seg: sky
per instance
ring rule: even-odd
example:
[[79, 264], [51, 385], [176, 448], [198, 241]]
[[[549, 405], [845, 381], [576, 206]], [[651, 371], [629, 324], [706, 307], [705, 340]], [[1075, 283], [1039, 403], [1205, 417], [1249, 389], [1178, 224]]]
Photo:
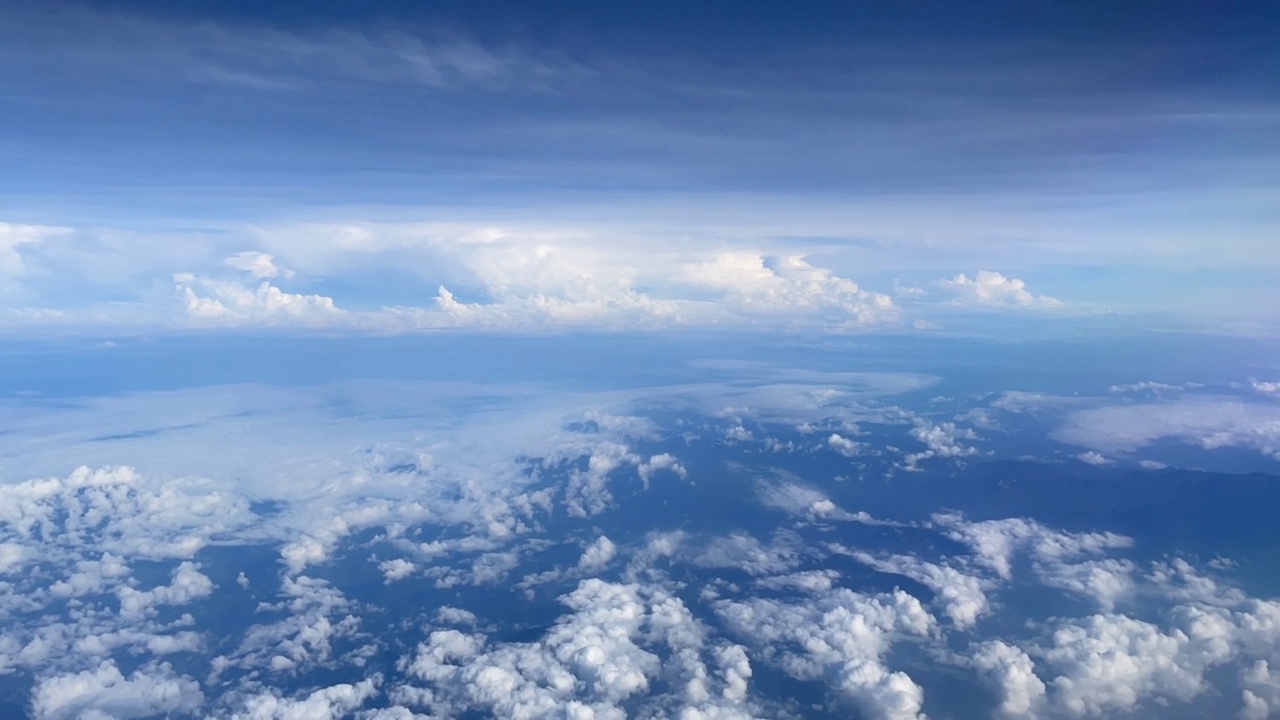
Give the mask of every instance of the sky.
[[818, 331], [963, 332], [1052, 315], [1068, 327], [1113, 320], [1251, 334], [1274, 333], [1277, 205], [1277, 18], [1270, 4], [1142, 3], [914, 4], [889, 10], [855, 3], [815, 3], [804, 10], [673, 3], [368, 3], [31, 3], [15, 2], [0, 9], [0, 158], [0, 300], [8, 333], [176, 331], [196, 327], [303, 327], [400, 333], [421, 331], [797, 327]]

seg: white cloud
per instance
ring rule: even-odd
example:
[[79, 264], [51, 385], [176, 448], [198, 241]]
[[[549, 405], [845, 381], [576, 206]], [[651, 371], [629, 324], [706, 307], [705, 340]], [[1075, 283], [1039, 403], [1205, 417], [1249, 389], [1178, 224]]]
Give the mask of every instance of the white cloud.
[[121, 587], [116, 591], [120, 604], [120, 614], [122, 618], [128, 619], [141, 616], [149, 612], [155, 605], [183, 605], [197, 599], [209, 596], [215, 590], [211, 580], [199, 571], [199, 566], [191, 562], [182, 562], [171, 572], [171, 583], [141, 592], [129, 586]]
[[855, 457], [861, 454], [866, 446], [863, 444], [844, 437], [836, 433], [832, 433], [828, 438], [827, 443], [834, 451], [846, 457]]
[[26, 269], [26, 263], [21, 252], [22, 246], [35, 245], [50, 237], [72, 233], [70, 228], [47, 226], [12, 224], [0, 221], [0, 275], [19, 275]]
[[615, 545], [608, 537], [601, 535], [584, 549], [578, 563], [579, 569], [590, 572], [597, 572], [605, 568], [617, 555], [617, 550]]
[[1150, 695], [1185, 702], [1205, 691], [1204, 672], [1208, 667], [1226, 661], [1233, 654], [1230, 645], [1222, 642], [1222, 636], [1230, 632], [1222, 618], [1192, 610], [1177, 620], [1178, 627], [1171, 633], [1162, 632], [1156, 625], [1120, 615], [1096, 615], [1078, 625], [1066, 624], [1054, 632], [1051, 645], [1038, 653], [1057, 674], [1050, 682], [1054, 703], [1072, 717], [1106, 717], [1135, 710], [1143, 698]]
[[235, 254], [225, 259], [225, 264], [231, 267], [245, 272], [258, 279], [274, 278], [280, 276], [288, 279], [294, 275], [293, 271], [277, 266], [273, 254], [255, 251], [244, 251]]
[[936, 624], [916, 599], [899, 590], [891, 595], [869, 596], [838, 588], [827, 594], [792, 603], [757, 598], [741, 601], [720, 600], [714, 605], [717, 614], [733, 632], [750, 641], [774, 665], [792, 677], [805, 681], [826, 680], [834, 691], [855, 704], [865, 716], [874, 720], [916, 720], [922, 718], [923, 689], [904, 673], [887, 669], [882, 660], [896, 640], [904, 636], [926, 636]]
[[784, 590], [788, 589], [819, 594], [831, 591], [840, 577], [839, 572], [834, 570], [813, 570], [775, 576], [758, 578], [755, 582], [756, 587], [774, 590]]
[[637, 467], [637, 471], [644, 487], [648, 488], [653, 473], [661, 471], [668, 471], [683, 479], [687, 479], [688, 473], [685, 467], [676, 456], [669, 453], [663, 453], [652, 456]]
[[417, 566], [413, 563], [401, 558], [396, 558], [379, 563], [379, 569], [383, 572], [384, 578], [384, 582], [388, 584], [407, 578], [416, 571]]
[[565, 505], [570, 515], [584, 517], [599, 514], [611, 505], [613, 500], [612, 495], [607, 488], [607, 481], [610, 474], [616, 470], [627, 465], [640, 465], [643, 461], [624, 444], [607, 441], [599, 444], [591, 453], [587, 460], [587, 466], [585, 470], [575, 468], [570, 474], [565, 492]]
[[171, 713], [191, 713], [200, 708], [204, 700], [199, 683], [189, 678], [176, 675], [168, 664], [143, 667], [125, 678], [113, 661], [103, 661], [95, 669], [73, 674], [53, 676], [38, 682], [33, 690], [32, 713], [37, 720], [108, 719], [127, 720]]
[[188, 317], [192, 322], [219, 324], [279, 324], [328, 325], [340, 319], [344, 312], [337, 307], [331, 297], [288, 293], [264, 280], [255, 289], [235, 281], [206, 279], [189, 273], [177, 273], [173, 278]]
[[1038, 708], [1043, 705], [1047, 687], [1036, 674], [1033, 660], [1022, 650], [998, 640], [981, 642], [970, 649], [970, 661], [998, 691], [1000, 695], [999, 713], [1006, 717], [1019, 718], [1034, 717]]
[[344, 683], [318, 689], [301, 698], [293, 699], [281, 697], [274, 692], [263, 692], [247, 699], [243, 709], [230, 715], [231, 720], [339, 720], [349, 717], [377, 692], [380, 678], [376, 676], [354, 684]]
[[1244, 706], [1240, 714], [1241, 720], [1267, 720], [1276, 711], [1280, 711], [1280, 672], [1272, 669], [1271, 664], [1266, 660], [1258, 660], [1240, 673], [1240, 683], [1242, 687], [1242, 701]]
[[836, 327], [856, 326], [895, 320], [897, 316], [891, 298], [885, 295], [864, 290], [851, 280], [837, 276], [828, 270], [811, 265], [805, 257], [796, 255], [772, 257], [749, 251], [720, 253], [708, 259], [682, 266], [681, 279], [695, 287], [722, 292], [729, 302], [746, 312], [795, 314], [799, 312], [817, 311]]
[[920, 583], [935, 593], [935, 603], [941, 606], [956, 628], [963, 630], [972, 628], [981, 616], [988, 614], [991, 609], [985, 590], [991, 585], [983, 579], [960, 571], [950, 566], [932, 563], [912, 556], [896, 555], [877, 557], [863, 551], [851, 551], [838, 547], [838, 551], [880, 572], [901, 575]]
[[1110, 464], [1110, 460], [1101, 454], [1094, 451], [1086, 451], [1076, 456], [1080, 461], [1090, 465], [1099, 466]]
[[961, 445], [960, 440], [977, 440], [977, 436], [972, 429], [959, 427], [953, 421], [937, 424], [922, 418], [915, 418], [914, 426], [910, 432], [911, 436], [926, 446], [926, 450], [908, 454], [904, 457], [903, 468], [917, 471], [919, 462], [933, 458], [957, 458], [975, 455], [979, 452], [975, 447]]
[[1204, 448], [1239, 447], [1251, 449], [1268, 456], [1280, 458], [1280, 407], [1267, 403], [1246, 402], [1235, 398], [1213, 397], [1193, 397], [1170, 402], [1121, 405], [1079, 410], [1068, 415], [1053, 435], [1055, 439], [1099, 451], [1130, 452], [1165, 438], [1196, 444]]
[[978, 563], [992, 570], [1000, 577], [1007, 580], [1012, 577], [1012, 560], [1017, 553], [1026, 552], [1037, 562], [1048, 565], [1055, 565], [1089, 555], [1098, 555], [1113, 549], [1125, 549], [1133, 546], [1133, 539], [1110, 532], [1092, 533], [1076, 533], [1054, 530], [1032, 520], [1017, 518], [971, 522], [957, 514], [934, 514], [933, 519], [945, 535], [970, 547]]
[[1111, 612], [1118, 602], [1135, 594], [1134, 565], [1131, 561], [1108, 558], [1075, 562], [1064, 562], [1057, 560], [1036, 563], [1033, 569], [1043, 585], [1061, 589], [1091, 600], [1104, 612]]
[[[663, 676], [676, 689], [671, 697], [659, 701], [674, 704], [655, 714], [664, 716], [715, 717], [716, 708], [744, 708], [750, 666], [744, 654], [730, 646], [706, 647], [705, 630], [679, 599], [656, 587], [616, 584], [590, 578], [561, 600], [573, 612], [563, 617], [537, 642], [492, 644], [483, 635], [468, 635], [455, 630], [435, 631], [403, 665], [412, 676], [429, 685], [430, 693], [417, 696], [431, 703], [433, 714], [451, 716], [474, 710], [517, 719], [551, 716], [624, 718], [623, 703], [645, 697], [656, 679]], [[660, 649], [669, 654], [665, 664], [654, 651]]]
[[1041, 295], [1033, 295], [1026, 287], [1024, 280], [1006, 277], [998, 272], [980, 270], [972, 279], [963, 274], [936, 282], [934, 286], [938, 292], [950, 298], [951, 302], [961, 305], [975, 307], [1006, 307], [1039, 308], [1057, 307], [1063, 304], [1058, 299]]

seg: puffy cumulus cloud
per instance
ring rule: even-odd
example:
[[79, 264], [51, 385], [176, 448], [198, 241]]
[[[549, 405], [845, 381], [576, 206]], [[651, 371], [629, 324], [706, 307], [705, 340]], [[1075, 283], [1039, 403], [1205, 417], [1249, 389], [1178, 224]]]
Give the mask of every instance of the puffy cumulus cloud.
[[1103, 611], [1110, 612], [1117, 603], [1134, 595], [1136, 591], [1135, 573], [1136, 567], [1132, 561], [1110, 558], [1075, 562], [1066, 562], [1056, 559], [1034, 563], [1033, 569], [1040, 582], [1046, 586], [1061, 589], [1094, 602]]
[[[1019, 518], [969, 524], [957, 516], [934, 516], [944, 534], [971, 547], [975, 560], [1006, 580], [1011, 577], [1013, 554], [1024, 551], [1032, 560], [1033, 575], [1042, 586], [1064, 590], [1095, 602], [1102, 613], [1078, 619], [1060, 617], [1033, 624], [1048, 633], [1039, 640], [1015, 645], [1006, 640], [989, 640], [974, 644], [967, 655], [953, 659], [958, 664], [976, 669], [1000, 694], [1000, 712], [1011, 717], [1108, 717], [1134, 712], [1153, 704], [1185, 703], [1211, 691], [1210, 670], [1230, 663], [1239, 666], [1243, 717], [1264, 717], [1271, 709], [1264, 663], [1274, 661], [1280, 636], [1280, 602], [1252, 598], [1236, 588], [1222, 586], [1182, 559], [1153, 563], [1145, 574], [1130, 560], [1096, 556], [1131, 546], [1130, 539], [1109, 533], [1065, 533]], [[1119, 600], [1140, 597], [1146, 617], [1140, 619], [1113, 611]]]
[[649, 487], [650, 480], [654, 473], [667, 470], [682, 479], [687, 479], [688, 471], [675, 455], [668, 453], [661, 453], [651, 457], [637, 467], [638, 474], [645, 488]]
[[846, 457], [855, 457], [861, 454], [866, 446], [863, 444], [844, 437], [834, 432], [828, 437], [827, 444], [836, 452]]
[[979, 270], [972, 279], [963, 273], [949, 279], [938, 280], [933, 286], [934, 292], [948, 298], [951, 303], [968, 307], [986, 307], [1049, 308], [1062, 306], [1061, 302], [1054, 298], [1042, 295], [1034, 295], [1028, 290], [1025, 282], [1021, 279], [1009, 278], [998, 272]]
[[154, 559], [189, 558], [216, 538], [244, 528], [257, 519], [245, 498], [229, 495], [198, 479], [172, 479], [142, 475], [129, 467], [79, 468], [66, 477], [38, 479], [0, 486], [0, 538], [12, 549], [27, 561], [35, 558], [63, 560], [68, 566], [84, 552], [97, 557], [105, 551], [120, 557]]
[[523, 330], [551, 327], [643, 328], [681, 326], [804, 323], [834, 330], [898, 321], [891, 297], [860, 288], [856, 283], [795, 255], [777, 255], [763, 249], [717, 248], [700, 251], [648, 241], [621, 243], [595, 229], [413, 223], [399, 224], [351, 223], [259, 229], [263, 248], [314, 275], [341, 272], [352, 264], [409, 270], [438, 288], [433, 306], [387, 308], [377, 321], [405, 329], [459, 327]]
[[[382, 677], [375, 676], [356, 683], [343, 683], [318, 689], [298, 698], [285, 698], [274, 692], [262, 692], [246, 699], [242, 708], [228, 715], [233, 720], [338, 720], [349, 717], [377, 693]], [[412, 718], [411, 714], [403, 717]]]
[[899, 590], [890, 595], [867, 596], [840, 587], [824, 595], [810, 596], [800, 603], [760, 598], [716, 601], [716, 613], [731, 631], [748, 640], [765, 659], [792, 677], [804, 681], [825, 680], [842, 697], [853, 703], [864, 716], [877, 720], [913, 720], [922, 718], [924, 690], [903, 672], [889, 670], [882, 660], [896, 640], [906, 636], [926, 637], [936, 626], [936, 622], [916, 599]]
[[275, 257], [268, 253], [253, 251], [243, 251], [224, 259], [225, 264], [233, 268], [247, 273], [258, 279], [274, 278], [279, 276], [287, 279], [293, 277], [294, 273], [288, 269], [279, 267], [275, 262]]
[[970, 522], [961, 515], [953, 513], [940, 513], [932, 518], [945, 536], [970, 547], [978, 563], [992, 570], [1002, 579], [1011, 579], [1013, 572], [1013, 557], [1020, 552], [1027, 552], [1037, 563], [1058, 565], [1084, 556], [1105, 554], [1109, 550], [1130, 548], [1134, 545], [1131, 538], [1110, 532], [1074, 533], [1052, 529], [1033, 520], [1018, 518]]
[[1094, 451], [1086, 451], [1075, 456], [1082, 462], [1090, 465], [1099, 466], [1110, 464], [1111, 461], [1106, 457]]
[[1183, 702], [1190, 700], [1207, 689], [1204, 674], [1207, 668], [1229, 660], [1234, 653], [1229, 638], [1231, 627], [1227, 617], [1197, 609], [1186, 609], [1175, 616], [1172, 628], [1166, 632], [1153, 624], [1121, 615], [1096, 615], [1079, 624], [1066, 624], [1053, 633], [1052, 644], [1037, 653], [1056, 674], [1050, 682], [1053, 703], [1071, 717], [1107, 717], [1136, 710], [1143, 699], [1150, 696]]
[[151, 612], [156, 605], [182, 605], [210, 595], [214, 589], [214, 584], [208, 577], [200, 572], [197, 565], [191, 562], [183, 562], [171, 572], [171, 583], [141, 592], [133, 587], [125, 586], [116, 589], [120, 605], [120, 616], [125, 619], [140, 617]]
[[[640, 702], [652, 713], [673, 717], [733, 717], [721, 711], [746, 709], [750, 664], [741, 649], [727, 644], [708, 645], [705, 629], [678, 598], [659, 588], [587, 579], [561, 600], [570, 610], [536, 643], [491, 643], [485, 636], [452, 630], [434, 630], [413, 656], [403, 659], [400, 666], [429, 692], [398, 692], [429, 706], [433, 714], [453, 716], [476, 710], [512, 719], [556, 716], [624, 719], [630, 714], [622, 706]], [[675, 690], [670, 697], [648, 697], [658, 681]]]
[[384, 582], [388, 584], [407, 578], [415, 572], [417, 568], [415, 564], [402, 558], [396, 558], [379, 563], [379, 569], [383, 572], [384, 578]]
[[903, 468], [909, 470], [919, 470], [918, 465], [921, 461], [933, 458], [958, 458], [975, 455], [979, 452], [975, 447], [962, 445], [961, 440], [976, 440], [977, 436], [972, 429], [960, 427], [953, 422], [937, 424], [922, 418], [915, 418], [914, 426], [910, 432], [911, 437], [924, 444], [927, 448], [922, 451], [908, 454], [904, 457]]
[[948, 565], [932, 563], [913, 556], [899, 555], [876, 557], [863, 551], [851, 551], [837, 546], [836, 550], [880, 572], [901, 575], [920, 583], [935, 593], [935, 603], [941, 607], [957, 629], [971, 629], [980, 617], [988, 613], [991, 608], [985, 590], [991, 585], [982, 578], [967, 574]]
[[94, 669], [72, 674], [51, 676], [37, 683], [33, 691], [31, 710], [37, 720], [126, 720], [178, 713], [192, 713], [202, 706], [204, 699], [199, 683], [189, 678], [177, 675], [168, 664], [144, 666], [127, 677], [119, 669], [114, 661], [107, 660]]
[[1035, 672], [1034, 662], [1023, 650], [999, 640], [980, 642], [970, 649], [968, 661], [999, 694], [998, 712], [1005, 717], [1018, 718], [1034, 717], [1045, 702], [1046, 685]]
[[1273, 663], [1266, 660], [1258, 660], [1249, 667], [1241, 671], [1239, 679], [1242, 688], [1241, 692], [1243, 706], [1240, 713], [1241, 720], [1265, 720], [1272, 716], [1272, 712], [1280, 712], [1280, 671], [1273, 669]]
[[284, 613], [278, 621], [255, 624], [244, 631], [236, 648], [211, 660], [211, 679], [215, 680], [230, 670], [257, 671], [267, 669], [275, 673], [290, 672], [315, 666], [332, 664], [336, 643], [358, 636], [361, 620], [353, 614], [355, 606], [341, 591], [325, 581], [305, 576], [292, 576], [285, 574], [279, 588], [280, 602], [259, 606], [261, 612]]
[[570, 516], [585, 517], [601, 513], [612, 504], [613, 498], [607, 487], [607, 482], [611, 473], [627, 465], [638, 466], [642, 464], [642, 460], [625, 445], [617, 442], [603, 442], [592, 451], [587, 460], [585, 469], [576, 468], [570, 473], [565, 491], [565, 504]]
[[1280, 460], [1280, 408], [1273, 403], [1249, 402], [1236, 398], [1216, 397], [1189, 397], [1170, 402], [1131, 404], [1083, 409], [1070, 413], [1053, 433], [1054, 439], [1097, 451], [1130, 452], [1165, 438], [1196, 444], [1205, 449], [1228, 447], [1247, 448]]
[[578, 563], [579, 569], [590, 572], [597, 572], [605, 568], [617, 555], [617, 549], [615, 545], [608, 537], [601, 535], [584, 549]]
[[696, 288], [720, 292], [738, 310], [746, 313], [787, 314], [820, 313], [830, 326], [838, 328], [897, 320], [897, 312], [889, 296], [861, 289], [855, 281], [837, 276], [829, 270], [813, 266], [802, 255], [770, 256], [748, 251], [720, 253], [708, 259], [685, 265], [679, 278]]
[[344, 321], [344, 312], [336, 306], [333, 299], [325, 296], [288, 293], [265, 281], [253, 288], [236, 281], [207, 279], [190, 273], [178, 273], [172, 276], [189, 321], [199, 324], [281, 324], [328, 325]]

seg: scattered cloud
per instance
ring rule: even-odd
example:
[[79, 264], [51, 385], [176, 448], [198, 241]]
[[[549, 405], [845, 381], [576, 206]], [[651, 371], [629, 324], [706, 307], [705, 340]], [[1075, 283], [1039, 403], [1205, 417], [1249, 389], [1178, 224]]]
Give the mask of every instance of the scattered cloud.
[[1249, 402], [1236, 398], [1201, 396], [1160, 403], [1133, 404], [1085, 409], [1069, 413], [1053, 435], [1056, 440], [1105, 452], [1131, 452], [1166, 438], [1195, 444], [1205, 449], [1236, 447], [1250, 449], [1271, 457], [1280, 458], [1280, 409], [1272, 404]]
[[939, 291], [950, 296], [953, 302], [967, 306], [1040, 308], [1057, 307], [1062, 304], [1058, 299], [1042, 295], [1038, 296], [1028, 291], [1023, 280], [1007, 277], [997, 272], [981, 270], [971, 279], [964, 274], [960, 274], [951, 279], [941, 280], [935, 284]]
[[274, 255], [267, 253], [255, 251], [243, 251], [226, 258], [225, 264], [231, 267], [245, 272], [258, 279], [267, 279], [279, 276], [288, 279], [294, 276], [293, 271], [276, 266]]

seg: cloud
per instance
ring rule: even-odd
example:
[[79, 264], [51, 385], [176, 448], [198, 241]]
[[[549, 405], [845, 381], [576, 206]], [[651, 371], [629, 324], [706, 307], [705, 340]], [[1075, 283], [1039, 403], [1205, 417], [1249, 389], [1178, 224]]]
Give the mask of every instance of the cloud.
[[855, 457], [862, 453], [866, 446], [863, 444], [844, 437], [837, 433], [833, 433], [828, 437], [827, 444], [838, 453], [846, 457]]
[[608, 537], [601, 535], [584, 549], [583, 553], [578, 562], [579, 569], [590, 572], [597, 572], [605, 568], [617, 555], [617, 550], [615, 545]]
[[1131, 548], [1134, 543], [1131, 538], [1110, 532], [1076, 533], [1054, 530], [1030, 519], [1016, 518], [970, 522], [961, 515], [952, 513], [935, 514], [932, 518], [945, 536], [970, 547], [978, 563], [992, 570], [1001, 578], [1007, 580], [1013, 577], [1012, 560], [1018, 552], [1027, 552], [1035, 561], [1046, 564], [1056, 564], [1091, 555], [1100, 555], [1109, 550]]
[[244, 251], [235, 254], [225, 259], [225, 264], [231, 267], [245, 272], [258, 279], [265, 279], [280, 276], [286, 279], [290, 278], [294, 275], [293, 271], [279, 267], [274, 263], [275, 257], [268, 253], [253, 251]]
[[7, 20], [29, 25], [27, 42], [36, 43], [65, 58], [62, 64], [47, 62], [47, 53], [30, 53], [32, 60], [65, 82], [112, 83], [125, 76], [153, 91], [183, 86], [255, 93], [282, 93], [299, 103], [314, 94], [360, 84], [456, 92], [461, 90], [546, 92], [553, 80], [566, 81], [583, 71], [566, 57], [508, 45], [483, 45], [465, 36], [444, 32], [413, 32], [408, 28], [313, 27], [305, 30], [219, 22], [205, 18], [200, 21], [97, 11], [78, 7], [52, 22], [37, 14], [13, 12]]
[[172, 713], [192, 713], [201, 707], [205, 699], [197, 681], [175, 674], [168, 664], [144, 666], [127, 677], [122, 674], [113, 660], [100, 663], [95, 669], [73, 674], [52, 676], [37, 683], [33, 691], [32, 712], [36, 720], [106, 720], [110, 718], [128, 720]]
[[265, 281], [253, 288], [234, 281], [205, 279], [189, 273], [178, 273], [173, 279], [190, 320], [198, 324], [269, 324], [328, 325], [341, 318], [343, 311], [337, 308], [332, 298], [319, 295], [305, 295], [288, 293]]
[[36, 225], [23, 225], [0, 222], [0, 275], [18, 275], [28, 268], [20, 249], [26, 245], [35, 245], [50, 237], [69, 234], [73, 232], [71, 228]]
[[183, 605], [197, 599], [209, 596], [214, 591], [214, 585], [210, 579], [199, 571], [196, 564], [189, 562], [182, 562], [171, 574], [171, 582], [167, 585], [159, 586], [147, 591], [139, 591], [129, 586], [121, 587], [116, 591], [120, 602], [120, 616], [125, 619], [139, 617], [150, 612], [155, 605]]
[[706, 568], [727, 568], [739, 570], [755, 576], [775, 574], [793, 569], [800, 563], [800, 555], [803, 550], [798, 538], [788, 534], [778, 534], [768, 546], [756, 538], [745, 533], [735, 533], [731, 535], [713, 538], [706, 542], [702, 549], [689, 557], [687, 561], [696, 566]]
[[1006, 277], [998, 272], [980, 270], [972, 279], [964, 274], [960, 274], [950, 279], [939, 280], [933, 285], [937, 292], [948, 298], [951, 303], [968, 307], [1006, 307], [1029, 308], [1049, 308], [1062, 306], [1062, 302], [1052, 297], [1033, 295], [1026, 287], [1024, 280]]
[[981, 616], [988, 614], [991, 608], [985, 590], [991, 585], [982, 578], [967, 574], [949, 566], [932, 563], [908, 555], [892, 555], [877, 557], [863, 551], [851, 551], [839, 547], [838, 551], [880, 572], [901, 575], [920, 583], [934, 592], [936, 604], [941, 606], [956, 628], [963, 630], [972, 628]]
[[1000, 702], [998, 712], [1004, 716], [1014, 718], [1032, 718], [1045, 701], [1046, 685], [1036, 674], [1033, 660], [1022, 650], [999, 640], [980, 642], [970, 649], [970, 663], [982, 673], [986, 680], [998, 690]]
[[[477, 710], [509, 718], [535, 718], [552, 714], [570, 717], [626, 717], [623, 707], [643, 700], [660, 677], [675, 691], [658, 702], [667, 706], [656, 714], [674, 717], [715, 717], [718, 710], [745, 709], [747, 683], [751, 675], [750, 664], [740, 648], [726, 644], [708, 648], [705, 630], [679, 599], [659, 588], [587, 579], [560, 600], [571, 610], [534, 643], [491, 643], [486, 636], [450, 630], [435, 630], [402, 665], [413, 678], [426, 684], [430, 693], [407, 693], [429, 703], [434, 715], [453, 716]], [[655, 652], [666, 653], [666, 662]]]
[[388, 584], [407, 578], [417, 570], [417, 566], [413, 563], [401, 558], [397, 558], [379, 563], [379, 569], [383, 572], [384, 578], [384, 582]]
[[870, 525], [898, 525], [898, 523], [878, 519], [863, 511], [849, 512], [838, 506], [824, 493], [813, 486], [802, 482], [791, 474], [781, 470], [774, 470], [775, 479], [769, 480], [761, 479], [756, 482], [756, 492], [760, 502], [766, 506], [780, 510], [795, 516], [815, 521], [828, 521], [854, 522]]
[[1129, 394], [1150, 393], [1158, 396], [1163, 393], [1180, 391], [1200, 386], [1196, 383], [1178, 384], [1170, 384], [1152, 381], [1144, 381], [1136, 383], [1111, 385], [1107, 388], [1109, 392], [1115, 394]]
[[1037, 652], [1058, 675], [1050, 681], [1054, 703], [1072, 717], [1103, 717], [1135, 710], [1143, 697], [1151, 695], [1186, 702], [1206, 690], [1204, 670], [1230, 658], [1233, 650], [1221, 639], [1231, 631], [1221, 618], [1198, 611], [1190, 611], [1175, 621], [1180, 627], [1169, 633], [1162, 632], [1156, 625], [1120, 615], [1096, 615], [1078, 625], [1066, 624], [1054, 632], [1051, 645]]
[[1110, 460], [1101, 454], [1094, 451], [1086, 451], [1075, 456], [1082, 462], [1090, 465], [1099, 466], [1110, 464]]
[[1273, 382], [1265, 381], [1260, 381], [1251, 377], [1250, 382], [1250, 387], [1257, 393], [1265, 395], [1271, 395], [1280, 394], [1280, 381]]
[[[857, 283], [796, 254], [777, 254], [764, 247], [679, 247], [657, 238], [618, 245], [611, 230], [570, 225], [554, 227], [426, 222], [353, 222], [229, 228], [224, 236], [164, 237], [106, 230], [83, 233], [75, 248], [44, 259], [54, 273], [84, 275], [76, 305], [31, 302], [65, 314], [64, 323], [197, 326], [222, 325], [296, 326], [406, 333], [459, 328], [527, 333], [567, 327], [624, 330], [695, 327], [770, 328], [801, 324], [832, 333], [898, 324], [901, 319], [889, 296], [861, 288]], [[14, 247], [66, 229], [5, 225]], [[158, 288], [171, 277], [181, 313], [174, 317]], [[418, 293], [388, 292], [368, 277], [393, 277], [396, 286], [417, 284]], [[48, 322], [50, 316], [28, 312], [11, 317], [15, 323]], [[30, 301], [40, 301], [48, 287], [34, 288]], [[128, 305], [106, 303], [105, 298], [130, 297]], [[253, 279], [224, 276], [228, 267]], [[300, 269], [308, 280], [299, 280], [293, 270]]]
[[668, 471], [683, 479], [687, 479], [688, 473], [685, 467], [676, 456], [669, 453], [662, 453], [650, 457], [648, 461], [643, 462], [636, 468], [643, 485], [647, 490], [653, 473], [661, 471]]
[[741, 601], [716, 601], [715, 612], [732, 632], [746, 639], [774, 665], [793, 678], [804, 681], [826, 680], [833, 691], [854, 704], [865, 716], [873, 720], [914, 720], [922, 718], [923, 689], [904, 673], [887, 669], [882, 660], [896, 640], [902, 637], [927, 635], [934, 626], [934, 620], [915, 599], [900, 590], [890, 595], [866, 596], [842, 588], [796, 603], [758, 598]]
[[231, 720], [291, 720], [303, 718], [310, 720], [338, 720], [349, 717], [377, 692], [380, 681], [380, 677], [373, 677], [354, 684], [344, 683], [321, 688], [297, 699], [284, 698], [273, 692], [260, 693], [245, 700], [243, 709], [230, 715]]
[[909, 470], [918, 470], [919, 462], [933, 458], [957, 458], [975, 455], [979, 452], [974, 447], [961, 445], [960, 440], [977, 440], [977, 436], [972, 429], [959, 427], [954, 422], [934, 423], [923, 418], [915, 418], [914, 426], [910, 432], [911, 437], [926, 445], [925, 451], [907, 454], [904, 459], [903, 468]]
[[1280, 407], [1224, 397], [1194, 397], [1161, 403], [1132, 404], [1079, 410], [1068, 415], [1052, 435], [1059, 441], [1107, 452], [1131, 452], [1165, 438], [1196, 444], [1205, 449], [1225, 447], [1244, 447], [1271, 457], [1280, 458]]

